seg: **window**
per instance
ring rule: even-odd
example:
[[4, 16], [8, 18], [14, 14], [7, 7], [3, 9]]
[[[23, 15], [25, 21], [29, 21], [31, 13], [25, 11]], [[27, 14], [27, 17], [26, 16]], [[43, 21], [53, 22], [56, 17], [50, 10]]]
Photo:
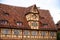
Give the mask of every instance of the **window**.
[[5, 35], [10, 34], [9, 31], [9, 29], [2, 29], [2, 34], [3, 34]]
[[18, 27], [19, 26], [22, 26], [22, 22], [17, 22]]
[[14, 31], [14, 35], [17, 35], [17, 37], [20, 33], [20, 31], [15, 29]]
[[48, 24], [46, 23], [41, 24], [45, 27], [46, 26], [48, 26]]
[[4, 13], [5, 16], [9, 16], [9, 13]]
[[31, 18], [36, 19], [37, 17], [34, 13], [33, 15], [32, 13]]
[[31, 32], [32, 36], [36, 36], [37, 35], [37, 31], [33, 31]]
[[0, 24], [7, 24], [9, 22], [6, 20], [0, 20]]
[[32, 22], [32, 26], [36, 27], [37, 26], [38, 26], [37, 22]]
[[25, 30], [24, 33], [25, 36], [27, 36], [31, 33], [30, 32]]
[[46, 34], [46, 32], [41, 32], [41, 36], [45, 36]]
[[50, 36], [54, 37], [52, 36], [54, 36], [54, 32], [50, 32]]
[[44, 17], [41, 17], [41, 19], [44, 19]]

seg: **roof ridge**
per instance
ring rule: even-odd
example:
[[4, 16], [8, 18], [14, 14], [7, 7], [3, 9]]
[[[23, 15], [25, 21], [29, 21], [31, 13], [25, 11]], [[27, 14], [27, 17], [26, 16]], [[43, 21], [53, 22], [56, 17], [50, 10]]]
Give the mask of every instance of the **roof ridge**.
[[0, 3], [0, 5], [12, 7], [22, 8], [26, 8], [28, 7], [16, 6], [15, 6], [7, 4]]

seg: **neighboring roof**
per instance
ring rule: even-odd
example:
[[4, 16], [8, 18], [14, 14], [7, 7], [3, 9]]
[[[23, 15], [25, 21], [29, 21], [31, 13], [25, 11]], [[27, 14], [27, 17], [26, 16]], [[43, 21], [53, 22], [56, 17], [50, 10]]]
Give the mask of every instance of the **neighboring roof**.
[[[21, 29], [32, 29], [29, 26], [25, 16], [25, 14], [26, 14], [31, 11], [31, 8], [32, 8], [32, 10], [34, 10], [33, 8], [35, 7], [36, 5], [32, 5], [32, 6], [26, 8], [26, 7], [16, 7], [16, 6], [11, 6], [12, 5], [0, 4], [0, 20], [8, 20], [9, 21], [9, 25], [7, 26], [6, 25], [0, 25], [0, 27], [8, 27], [8, 28], [21, 28]], [[39, 27], [40, 30], [56, 30], [56, 27], [50, 14], [50, 12], [48, 10], [38, 9], [38, 8], [36, 8], [38, 11], [39, 12], [39, 16], [41, 17], [39, 18], [40, 19], [39, 22], [40, 24], [47, 23], [48, 25], [47, 27], [44, 27], [40, 25]], [[23, 24], [21, 27], [18, 27], [15, 22], [14, 22], [21, 21]], [[3, 15], [3, 12], [5, 12], [8, 13], [10, 15], [8, 17]], [[43, 17], [44, 19], [42, 19]], [[10, 25], [10, 26], [9, 26]]]
[[59, 31], [60, 29], [60, 20], [59, 20], [56, 25], [58, 29]]

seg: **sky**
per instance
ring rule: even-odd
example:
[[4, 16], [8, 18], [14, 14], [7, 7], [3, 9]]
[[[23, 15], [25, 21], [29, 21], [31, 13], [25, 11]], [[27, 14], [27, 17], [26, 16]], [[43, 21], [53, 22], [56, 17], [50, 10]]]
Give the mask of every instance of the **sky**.
[[60, 19], [60, 7], [59, 3], [60, 5], [60, 0], [0, 0], [0, 3], [6, 4], [14, 6], [27, 7], [31, 6], [32, 5], [36, 4], [37, 7], [40, 7], [40, 9], [49, 10], [51, 15], [52, 16], [55, 23], [57, 23]]

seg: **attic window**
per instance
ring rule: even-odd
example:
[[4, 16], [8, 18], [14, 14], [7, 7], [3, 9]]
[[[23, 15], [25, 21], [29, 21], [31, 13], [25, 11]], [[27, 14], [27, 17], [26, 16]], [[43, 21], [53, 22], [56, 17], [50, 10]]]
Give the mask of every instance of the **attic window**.
[[41, 19], [44, 19], [44, 17], [41, 17]]
[[7, 24], [9, 22], [6, 20], [0, 20], [0, 24]]
[[24, 23], [18, 21], [17, 24], [19, 26], [20, 26]]
[[4, 13], [5, 16], [9, 16], [9, 13]]
[[48, 24], [47, 23], [43, 23], [43, 26], [48, 26]]

